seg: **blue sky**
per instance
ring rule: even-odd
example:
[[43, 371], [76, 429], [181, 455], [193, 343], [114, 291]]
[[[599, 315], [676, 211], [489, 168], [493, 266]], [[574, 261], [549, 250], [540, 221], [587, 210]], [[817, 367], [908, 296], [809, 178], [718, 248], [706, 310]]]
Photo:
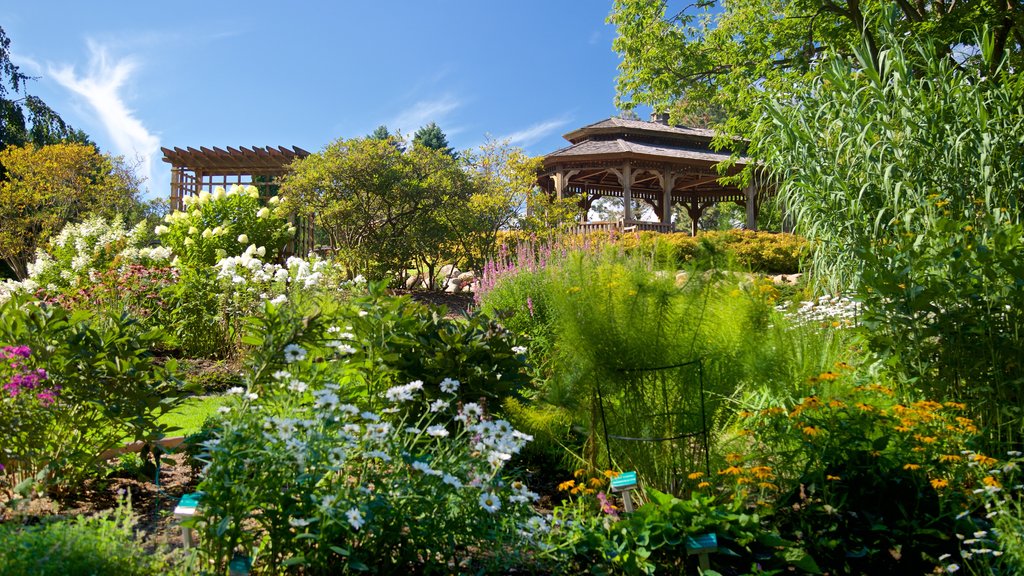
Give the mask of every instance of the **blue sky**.
[[409, 135], [423, 124], [436, 120], [457, 150], [479, 145], [488, 136], [508, 140], [537, 156], [564, 146], [561, 134], [616, 113], [613, 98], [618, 56], [610, 49], [615, 30], [604, 22], [612, 3], [592, 0], [490, 2], [465, 0], [348, 2], [106, 1], [91, 2], [34, 0], [8, 3], [0, 9], [0, 23], [11, 40], [14, 59], [24, 72], [41, 77], [28, 88], [75, 126], [88, 132], [104, 151], [143, 159], [140, 172], [149, 177], [150, 196], [166, 196], [169, 166], [160, 160], [159, 147], [296, 145], [314, 152], [336, 138], [363, 136], [382, 123]]

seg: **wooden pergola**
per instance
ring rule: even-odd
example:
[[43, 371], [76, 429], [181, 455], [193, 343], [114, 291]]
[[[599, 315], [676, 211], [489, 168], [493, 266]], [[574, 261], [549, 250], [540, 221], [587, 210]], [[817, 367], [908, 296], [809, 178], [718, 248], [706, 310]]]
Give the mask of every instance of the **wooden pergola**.
[[[309, 152], [297, 147], [290, 148], [268, 146], [264, 147], [191, 148], [162, 148], [163, 161], [171, 164], [170, 205], [171, 210], [180, 210], [184, 207], [183, 197], [190, 195], [198, 195], [201, 190], [211, 191], [215, 186], [250, 185], [257, 187], [264, 201], [275, 195], [280, 183], [280, 178], [286, 174], [292, 161], [308, 156]], [[287, 253], [304, 255], [314, 248], [313, 227], [311, 222], [299, 221], [295, 223], [298, 231], [295, 238], [286, 249]]]
[[[578, 195], [581, 212], [580, 229], [625, 229], [665, 231], [675, 230], [671, 218], [673, 204], [683, 204], [692, 222], [691, 232], [696, 235], [698, 219], [708, 207], [719, 202], [734, 202], [746, 208], [746, 228], [755, 230], [759, 206], [769, 192], [752, 184], [744, 188], [723, 184], [715, 165], [731, 158], [730, 152], [713, 150], [710, 145], [715, 133], [711, 130], [669, 125], [665, 116], [659, 116], [659, 121], [644, 121], [612, 117], [565, 134], [570, 145], [546, 155], [538, 179], [538, 186], [559, 199]], [[595, 200], [602, 197], [624, 198], [625, 216], [617, 222], [587, 222], [587, 214]], [[633, 213], [633, 200], [640, 200], [650, 205], [658, 216], [659, 222], [637, 220]], [[740, 157], [726, 174], [733, 175], [745, 168], [748, 159]]]

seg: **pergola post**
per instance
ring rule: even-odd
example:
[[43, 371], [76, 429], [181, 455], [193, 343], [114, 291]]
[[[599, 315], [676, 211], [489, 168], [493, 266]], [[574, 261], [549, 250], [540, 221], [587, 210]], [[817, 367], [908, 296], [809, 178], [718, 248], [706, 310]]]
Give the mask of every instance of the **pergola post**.
[[170, 198], [170, 209], [173, 211], [180, 210], [183, 206], [183, 195], [181, 169], [177, 167], [172, 167], [171, 172], [170, 189], [171, 187]]
[[632, 181], [631, 165], [628, 161], [624, 166], [621, 178], [622, 179], [624, 206], [624, 220], [628, 226], [634, 219], [633, 214], [631, 187]]
[[757, 231], [757, 188], [753, 180], [745, 187], [746, 203], [746, 229]]

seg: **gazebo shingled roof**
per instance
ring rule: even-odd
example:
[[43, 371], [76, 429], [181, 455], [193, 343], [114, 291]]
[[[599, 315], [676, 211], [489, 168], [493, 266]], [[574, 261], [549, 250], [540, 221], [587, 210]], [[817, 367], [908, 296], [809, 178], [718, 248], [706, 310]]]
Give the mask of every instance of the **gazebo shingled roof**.
[[[744, 157], [734, 158], [729, 151], [717, 151], [710, 147], [715, 134], [713, 130], [669, 125], [663, 121], [645, 121], [611, 117], [564, 134], [570, 145], [545, 155], [538, 182], [543, 189], [558, 197], [579, 196], [584, 225], [586, 228], [586, 213], [596, 198], [608, 196], [642, 200], [652, 206], [661, 221], [657, 223], [633, 220], [632, 202], [625, 202], [626, 215], [617, 225], [664, 231], [672, 231], [671, 208], [673, 204], [684, 203], [693, 223], [692, 231], [696, 234], [696, 222], [707, 207], [717, 202], [732, 201], [747, 207], [747, 228], [755, 228], [758, 204], [764, 193], [753, 186], [744, 189], [721, 183], [717, 165], [727, 160], [734, 161], [727, 174], [737, 174], [749, 161]], [[612, 223], [593, 223], [588, 227], [607, 228]]]

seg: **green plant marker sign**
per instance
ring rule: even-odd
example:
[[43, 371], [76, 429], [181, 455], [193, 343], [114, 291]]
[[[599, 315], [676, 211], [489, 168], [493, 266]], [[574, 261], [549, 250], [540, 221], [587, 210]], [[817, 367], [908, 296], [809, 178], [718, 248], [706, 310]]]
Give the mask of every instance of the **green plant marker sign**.
[[717, 533], [706, 533], [687, 537], [685, 544], [687, 555], [698, 555], [698, 559], [700, 568], [705, 571], [710, 569], [709, 554], [717, 551]]
[[624, 509], [627, 513], [631, 513], [634, 509], [631, 499], [631, 491], [637, 488], [637, 473], [634, 471], [630, 471], [621, 474], [613, 478], [610, 483], [611, 490], [614, 492], [621, 492], [623, 499]]

